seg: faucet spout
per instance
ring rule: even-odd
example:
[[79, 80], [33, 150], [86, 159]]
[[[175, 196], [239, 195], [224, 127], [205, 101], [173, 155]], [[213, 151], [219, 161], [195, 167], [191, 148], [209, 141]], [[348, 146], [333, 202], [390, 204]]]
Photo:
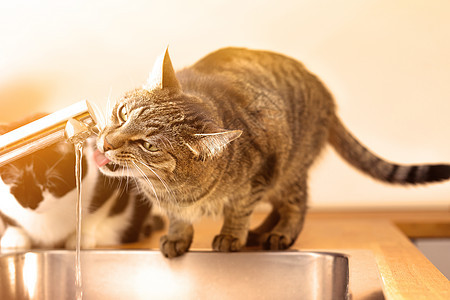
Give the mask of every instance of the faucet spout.
[[84, 142], [92, 133], [88, 126], [87, 126], [82, 122], [72, 118], [67, 121], [65, 129], [65, 136], [68, 142], [73, 143], [71, 144], [76, 144]]

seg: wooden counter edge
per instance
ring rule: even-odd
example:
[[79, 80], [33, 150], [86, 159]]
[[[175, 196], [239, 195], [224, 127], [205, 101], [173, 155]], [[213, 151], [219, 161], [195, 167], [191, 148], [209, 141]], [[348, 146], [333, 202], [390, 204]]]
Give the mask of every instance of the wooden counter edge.
[[407, 237], [412, 239], [419, 238], [450, 238], [450, 211], [441, 210], [421, 211], [408, 210], [386, 211], [360, 211], [356, 210], [352, 211], [319, 211], [311, 211], [308, 217], [316, 219], [328, 219], [332, 218], [343, 219], [379, 219], [388, 220], [395, 224]]

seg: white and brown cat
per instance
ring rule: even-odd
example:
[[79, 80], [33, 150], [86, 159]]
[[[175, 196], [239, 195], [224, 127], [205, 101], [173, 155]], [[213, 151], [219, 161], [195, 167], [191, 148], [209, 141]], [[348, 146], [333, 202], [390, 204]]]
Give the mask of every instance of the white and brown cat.
[[[0, 244], [2, 250], [37, 248], [75, 247], [76, 207], [75, 164], [75, 154], [73, 145], [62, 142], [21, 158], [0, 168]], [[91, 138], [86, 141], [82, 164], [82, 205], [83, 211], [82, 234], [82, 248], [89, 248], [137, 241], [150, 226], [161, 227], [160, 219], [150, 217], [150, 206], [131, 181], [106, 178], [100, 173], [94, 161], [93, 152], [95, 145], [95, 139]], [[0, 127], [2, 134], [21, 124], [16, 123]]]

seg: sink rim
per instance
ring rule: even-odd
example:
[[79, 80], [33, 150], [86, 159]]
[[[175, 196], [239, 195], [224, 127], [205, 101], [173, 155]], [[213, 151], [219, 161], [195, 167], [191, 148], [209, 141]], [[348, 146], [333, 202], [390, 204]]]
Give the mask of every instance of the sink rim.
[[[217, 255], [263, 255], [267, 256], [274, 255], [292, 255], [299, 254], [311, 256], [328, 256], [350, 260], [350, 255], [344, 253], [339, 251], [329, 250], [324, 251], [320, 250], [302, 250], [292, 249], [275, 251], [253, 250], [248, 250], [233, 252], [221, 252], [209, 250], [191, 250], [180, 257], [168, 258], [164, 257], [159, 250], [151, 249], [128, 249], [113, 248], [115, 249], [107, 248], [97, 248], [95, 249], [81, 249], [80, 253], [134, 253], [138, 254], [149, 253], [153, 255], [159, 254], [163, 258], [169, 260], [174, 260], [183, 258], [191, 254], [196, 255], [200, 254]], [[0, 250], [0, 259], [10, 256], [17, 256], [24, 255], [29, 253], [34, 254], [46, 254], [71, 253], [75, 254], [75, 250], [69, 249], [29, 249], [27, 250]]]
[[[82, 273], [86, 280], [85, 291], [88, 298], [98, 292], [97, 283], [104, 288], [101, 292], [110, 290], [123, 295], [123, 286], [117, 286], [117, 278], [127, 287], [132, 276], [139, 281], [153, 275], [158, 279], [169, 271], [171, 280], [163, 282], [178, 283], [177, 288], [188, 295], [204, 296], [213, 291], [222, 296], [236, 295], [237, 286], [241, 292], [243, 287], [246, 293], [255, 291], [258, 295], [267, 296], [276, 292], [280, 295], [308, 295], [309, 300], [312, 294], [324, 295], [328, 299], [334, 299], [334, 295], [348, 299], [350, 295], [349, 286], [349, 259], [347, 255], [338, 252], [322, 251], [301, 251], [297, 250], [281, 251], [248, 251], [227, 253], [210, 251], [191, 251], [182, 256], [170, 259], [163, 256], [160, 251], [147, 249], [87, 249], [81, 251]], [[39, 279], [32, 286], [32, 290], [38, 289], [40, 297], [49, 297], [40, 291], [62, 273], [66, 279], [74, 276], [74, 271], [70, 271], [75, 262], [75, 250], [59, 249], [34, 249], [26, 251], [0, 253], [0, 265], [12, 264], [24, 271], [28, 261], [35, 262], [32, 274]], [[8, 285], [10, 273], [6, 270], [0, 275], [0, 284], [16, 293], [22, 293], [17, 284], [22, 285], [25, 278], [21, 270], [14, 276], [13, 286]], [[53, 293], [66, 293], [72, 289], [67, 287], [60, 291], [58, 287]], [[157, 284], [147, 281], [146, 285], [152, 286], [149, 291], [153, 292]], [[133, 295], [141, 291], [132, 288], [127, 291]], [[255, 282], [262, 284], [263, 288], [255, 286]], [[115, 275], [111, 275], [112, 270], [118, 270]]]

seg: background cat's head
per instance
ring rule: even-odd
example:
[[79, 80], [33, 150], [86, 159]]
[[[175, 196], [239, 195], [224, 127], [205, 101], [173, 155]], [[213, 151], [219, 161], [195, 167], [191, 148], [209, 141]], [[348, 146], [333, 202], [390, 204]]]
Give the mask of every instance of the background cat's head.
[[240, 136], [242, 132], [238, 130], [226, 130], [222, 128], [213, 114], [211, 109], [197, 97], [184, 93], [175, 73], [167, 49], [164, 54], [158, 59], [147, 83], [144, 87], [130, 92], [120, 99], [113, 109], [107, 124], [99, 136], [97, 146], [104, 155], [98, 154], [97, 162], [103, 172], [109, 176], [161, 177], [169, 179], [189, 170], [194, 171], [193, 165], [220, 155], [227, 144]]
[[[59, 198], [75, 188], [75, 176], [74, 172], [75, 160], [75, 155], [73, 146], [65, 142], [61, 142], [30, 154], [14, 161], [0, 168], [0, 177], [4, 184], [8, 185], [11, 193], [20, 204], [25, 208], [36, 209], [43, 200], [47, 197]], [[0, 135], [42, 117], [45, 114], [39, 114], [14, 123], [0, 126]], [[85, 159], [83, 159], [83, 176], [87, 169], [87, 164]]]

